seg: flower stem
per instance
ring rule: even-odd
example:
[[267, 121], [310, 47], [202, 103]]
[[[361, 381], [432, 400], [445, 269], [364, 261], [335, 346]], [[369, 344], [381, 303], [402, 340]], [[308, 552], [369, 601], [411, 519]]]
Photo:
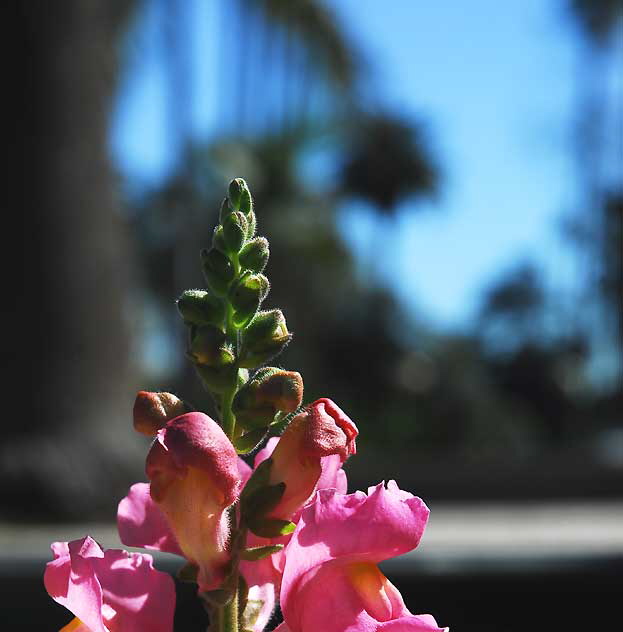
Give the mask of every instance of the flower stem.
[[219, 629], [218, 627], [219, 632], [238, 632], [239, 628], [238, 597], [238, 592], [237, 590], [231, 601], [223, 607], [219, 609]]
[[236, 385], [231, 390], [223, 395], [222, 400], [222, 424], [223, 430], [230, 440], [233, 440], [235, 429], [235, 422], [236, 420], [232, 410], [232, 404], [236, 391]]

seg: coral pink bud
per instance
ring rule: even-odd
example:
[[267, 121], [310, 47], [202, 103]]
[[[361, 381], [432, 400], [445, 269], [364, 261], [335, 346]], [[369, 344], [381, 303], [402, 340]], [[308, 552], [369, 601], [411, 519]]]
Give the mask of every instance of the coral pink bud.
[[328, 399], [324, 398], [316, 401], [303, 412], [295, 417], [283, 434], [273, 452], [269, 483], [274, 485], [285, 481], [286, 488], [280, 503], [271, 513], [269, 517], [288, 520], [312, 495], [322, 472], [321, 459], [333, 455], [339, 455], [341, 462], [356, 451], [355, 442], [358, 431], [355, 425], [335, 403]]
[[226, 547], [229, 535], [229, 526], [226, 509], [237, 500], [241, 484], [237, 454], [233, 446], [218, 424], [203, 413], [196, 412], [185, 414], [170, 421], [160, 430], [147, 458], [146, 472], [151, 481], [150, 493], [152, 498], [164, 514], [179, 546], [185, 557], [199, 566], [198, 582], [201, 590], [208, 590], [216, 586], [222, 577], [223, 568], [229, 559]]
[[166, 422], [185, 413], [186, 409], [184, 402], [171, 393], [163, 392], [152, 392], [140, 391], [137, 395], [134, 405], [133, 412], [133, 419], [134, 427], [136, 431], [147, 436], [155, 436], [160, 429], [164, 426]]

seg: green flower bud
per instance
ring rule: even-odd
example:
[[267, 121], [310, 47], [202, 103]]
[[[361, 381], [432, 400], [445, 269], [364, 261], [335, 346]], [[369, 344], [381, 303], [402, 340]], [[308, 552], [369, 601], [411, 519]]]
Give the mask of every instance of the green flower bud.
[[224, 296], [227, 292], [230, 283], [233, 279], [235, 275], [235, 271], [230, 261], [222, 252], [215, 248], [208, 250], [202, 250], [200, 255], [204, 274], [209, 287], [217, 296]]
[[244, 368], [240, 369], [239, 368], [237, 379], [237, 385], [238, 389], [248, 382], [249, 378], [249, 373], [248, 369]]
[[297, 410], [301, 404], [303, 395], [303, 383], [301, 375], [297, 372], [287, 371], [272, 367], [267, 367], [257, 371], [252, 380], [242, 387], [235, 396], [232, 407], [239, 424], [246, 429], [259, 428], [267, 426], [271, 423], [278, 411], [289, 413]]
[[239, 255], [239, 260], [241, 267], [258, 273], [263, 271], [269, 259], [269, 244], [267, 239], [263, 237], [257, 237], [244, 245]]
[[223, 301], [202, 290], [186, 290], [179, 298], [177, 302], [177, 307], [185, 322], [198, 325], [205, 324], [221, 325], [224, 320], [226, 308]]
[[232, 209], [236, 211], [241, 208], [241, 200], [245, 193], [250, 199], [250, 194], [246, 182], [241, 178], [236, 178], [230, 182], [228, 190], [228, 195], [230, 203]]
[[255, 234], [256, 230], [256, 215], [252, 209], [245, 217], [247, 221], [248, 226], [246, 235], [247, 239], [252, 239]]
[[233, 354], [232, 357], [232, 363], [219, 366], [196, 365], [196, 369], [206, 386], [212, 393], [223, 394], [231, 390], [232, 386], [236, 379], [236, 367], [233, 361]]
[[240, 361], [241, 367], [254, 368], [268, 361], [280, 353], [285, 348], [292, 338], [292, 334], [288, 331], [285, 319], [280, 309], [258, 312], [243, 333], [242, 338], [243, 343]]
[[188, 351], [188, 354], [196, 365], [219, 366], [227, 365], [234, 362], [234, 356], [230, 348], [227, 346], [225, 333], [220, 329], [212, 325], [201, 325], [196, 327], [192, 333]]
[[212, 243], [213, 247], [220, 251], [222, 253], [226, 255], [228, 252], [227, 244], [226, 244], [224, 236], [223, 227], [219, 225], [220, 226], [215, 227], [213, 234]]
[[[297, 372], [271, 368], [268, 368], [259, 370], [252, 381], [258, 383], [256, 391], [256, 399], [260, 402], [269, 402], [274, 406], [277, 411], [288, 413], [294, 412], [301, 406], [303, 395], [303, 383], [302, 376]], [[258, 379], [257, 374], [261, 374]]]
[[230, 207], [229, 202], [227, 198], [224, 198], [221, 205], [219, 215], [219, 222], [222, 224], [227, 216], [233, 211]]
[[253, 211], [253, 202], [249, 188], [244, 180], [240, 180], [243, 182], [244, 186], [241, 192], [239, 200], [239, 204], [238, 209], [246, 215], [247, 215]]
[[229, 252], [238, 253], [242, 247], [246, 239], [248, 224], [245, 215], [238, 211], [232, 213], [225, 218], [222, 228], [223, 232], [223, 240]]
[[234, 309], [233, 324], [238, 328], [243, 328], [253, 317], [259, 308], [260, 305], [268, 293], [270, 285], [267, 278], [262, 274], [245, 273], [240, 279], [229, 291], [229, 299]]

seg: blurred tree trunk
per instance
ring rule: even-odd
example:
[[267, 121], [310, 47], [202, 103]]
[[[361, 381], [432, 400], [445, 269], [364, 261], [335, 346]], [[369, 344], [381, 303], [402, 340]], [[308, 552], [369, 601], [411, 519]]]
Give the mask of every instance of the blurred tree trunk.
[[[3, 417], [5, 435], [0, 460], [3, 473], [0, 499], [17, 501], [4, 516], [29, 517], [33, 511], [47, 517], [54, 511], [84, 516], [104, 501], [97, 498], [111, 493], [97, 489], [123, 461], [125, 438], [114, 436], [117, 428], [127, 427], [134, 385], [130, 379], [129, 342], [124, 314], [132, 268], [128, 237], [114, 197], [114, 180], [107, 154], [107, 127], [115, 76], [115, 37], [132, 3], [106, 0], [65, 0], [58, 2], [31, 1], [4, 6], [5, 22], [14, 28], [16, 68], [15, 111], [12, 128], [18, 150], [12, 202], [20, 204], [24, 246], [10, 245], [14, 288], [7, 324], [8, 358], [14, 381], [12, 401], [15, 411]], [[18, 504], [22, 493], [28, 492], [32, 505]]]

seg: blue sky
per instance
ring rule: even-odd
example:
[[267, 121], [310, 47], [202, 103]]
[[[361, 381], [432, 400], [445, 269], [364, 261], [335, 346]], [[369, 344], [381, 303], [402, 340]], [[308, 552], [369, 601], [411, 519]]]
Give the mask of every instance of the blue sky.
[[[542, 265], [548, 282], [553, 287], [570, 286], [575, 275], [572, 253], [560, 238], [559, 221], [563, 213], [571, 211], [578, 194], [571, 140], [577, 85], [578, 35], [566, 19], [563, 2], [530, 0], [500, 3], [493, 0], [416, 2], [412, 0], [335, 0], [329, 3], [374, 67], [374, 99], [392, 109], [424, 121], [444, 175], [441, 197], [415, 210], [405, 202], [394, 221], [380, 220], [373, 210], [354, 203], [343, 209], [342, 224], [355, 227], [344, 237], [364, 264], [371, 236], [382, 235], [392, 246], [382, 264], [374, 267], [381, 280], [391, 284], [399, 269], [401, 282], [394, 287], [405, 305], [439, 327], [465, 327], [477, 306], [482, 289], [520, 259], [531, 259]], [[122, 174], [147, 184], [157, 182], [175, 161], [165, 131], [161, 68], [157, 53], [156, 20], [148, 14], [138, 39], [130, 40], [134, 61], [125, 77], [111, 136], [112, 154]], [[215, 48], [218, 44], [216, 3], [190, 0], [189, 7], [200, 7], [202, 20], [196, 20], [193, 47], [203, 67], [197, 71], [192, 126], [197, 136], [208, 137], [214, 131], [219, 115]]]

